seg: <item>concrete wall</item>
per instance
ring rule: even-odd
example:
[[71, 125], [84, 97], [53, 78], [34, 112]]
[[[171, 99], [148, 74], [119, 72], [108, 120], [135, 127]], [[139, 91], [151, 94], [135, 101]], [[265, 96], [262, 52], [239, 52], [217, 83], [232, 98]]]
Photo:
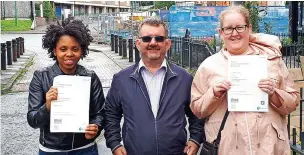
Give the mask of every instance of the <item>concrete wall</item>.
[[[31, 7], [31, 2], [29, 1], [17, 1], [16, 3], [18, 14], [18, 18], [31, 18], [31, 9], [36, 9], [35, 8], [35, 1], [32, 2], [32, 8]], [[1, 17], [10, 18], [14, 18], [15, 16], [15, 2], [13, 1], [1, 1]]]

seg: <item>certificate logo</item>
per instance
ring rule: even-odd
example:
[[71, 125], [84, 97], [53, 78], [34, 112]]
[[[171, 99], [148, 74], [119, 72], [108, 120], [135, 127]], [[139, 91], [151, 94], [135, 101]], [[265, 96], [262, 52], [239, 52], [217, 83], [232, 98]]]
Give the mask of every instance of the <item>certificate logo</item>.
[[261, 105], [265, 105], [265, 101], [261, 101]]
[[261, 110], [262, 111], [267, 110], [267, 108], [258, 106], [257, 109], [257, 110]]
[[239, 103], [239, 99], [237, 98], [231, 98], [231, 103]]

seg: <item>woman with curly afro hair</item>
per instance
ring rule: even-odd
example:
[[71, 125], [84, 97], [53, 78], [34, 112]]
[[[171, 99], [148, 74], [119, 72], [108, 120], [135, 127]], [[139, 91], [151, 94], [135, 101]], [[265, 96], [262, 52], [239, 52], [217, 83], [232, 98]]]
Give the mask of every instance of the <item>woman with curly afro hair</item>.
[[[100, 134], [104, 126], [103, 121], [103, 105], [105, 101], [101, 83], [95, 72], [84, 67], [78, 64], [79, 60], [85, 57], [88, 53], [88, 46], [93, 39], [88, 28], [81, 21], [77, 20], [70, 21], [68, 18], [61, 23], [63, 24], [51, 25], [47, 28], [46, 34], [43, 37], [43, 48], [47, 50], [49, 57], [55, 59], [55, 63], [51, 66], [35, 71], [34, 75], [29, 87], [28, 107], [27, 120], [29, 125], [34, 128], [40, 128], [39, 151], [39, 155], [46, 155], [50, 154], [55, 155], [71, 154], [92, 155], [98, 154], [97, 146], [95, 140]], [[51, 103], [53, 100], [57, 100], [58, 93], [58, 89], [52, 86], [54, 77], [59, 75], [82, 76], [91, 76], [91, 82], [90, 101], [89, 110], [89, 124], [84, 133], [58, 133], [50, 132], [50, 117]]]

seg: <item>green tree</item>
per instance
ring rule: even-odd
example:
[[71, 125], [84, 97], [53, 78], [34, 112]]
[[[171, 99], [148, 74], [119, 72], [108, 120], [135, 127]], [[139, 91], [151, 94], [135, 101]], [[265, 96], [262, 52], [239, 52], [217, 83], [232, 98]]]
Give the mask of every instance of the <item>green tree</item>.
[[43, 1], [43, 12], [44, 16], [48, 22], [49, 21], [50, 21], [54, 19], [55, 17], [54, 11], [51, 5], [50, 1]]
[[258, 6], [258, 2], [256, 1], [246, 1], [244, 5], [244, 7], [248, 9], [249, 10], [250, 22], [252, 25], [252, 31], [256, 33], [258, 33], [260, 31], [259, 28], [259, 23], [260, 19], [258, 15], [259, 13]]
[[172, 5], [175, 5], [175, 1], [156, 1], [154, 2], [155, 8], [156, 9], [165, 9], [165, 7], [168, 11], [169, 9]]
[[271, 23], [268, 23], [264, 22], [265, 32], [265, 33], [270, 34], [271, 34], [271, 30], [272, 28]]

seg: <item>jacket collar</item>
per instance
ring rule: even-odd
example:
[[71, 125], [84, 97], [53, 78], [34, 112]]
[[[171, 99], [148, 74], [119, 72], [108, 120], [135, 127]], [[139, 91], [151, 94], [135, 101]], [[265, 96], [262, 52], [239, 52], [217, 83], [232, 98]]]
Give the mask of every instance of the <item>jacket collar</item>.
[[[76, 72], [75, 75], [82, 76], [87, 76], [88, 74], [85, 68], [82, 66], [78, 64], [77, 64], [76, 68]], [[65, 75], [65, 73], [63, 73], [59, 66], [57, 61], [53, 64], [52, 68], [53, 72], [57, 75]]]
[[[146, 68], [147, 70], [147, 68], [142, 59], [141, 59], [138, 64], [139, 66], [138, 72], [139, 70], [140, 72], [142, 68]], [[167, 70], [167, 61], [165, 58], [160, 67], [161, 68], [159, 69], [164, 68], [166, 72]]]
[[[167, 70], [166, 73], [166, 77], [169, 77], [165, 79], [170, 79], [172, 77], [178, 76], [178, 74], [175, 70], [173, 64], [171, 63], [167, 60], [166, 61]], [[131, 72], [130, 77], [132, 77], [136, 79], [139, 79], [141, 76], [139, 71], [140, 67], [139, 69], [139, 63], [137, 63], [133, 66], [132, 70], [132, 74]]]

